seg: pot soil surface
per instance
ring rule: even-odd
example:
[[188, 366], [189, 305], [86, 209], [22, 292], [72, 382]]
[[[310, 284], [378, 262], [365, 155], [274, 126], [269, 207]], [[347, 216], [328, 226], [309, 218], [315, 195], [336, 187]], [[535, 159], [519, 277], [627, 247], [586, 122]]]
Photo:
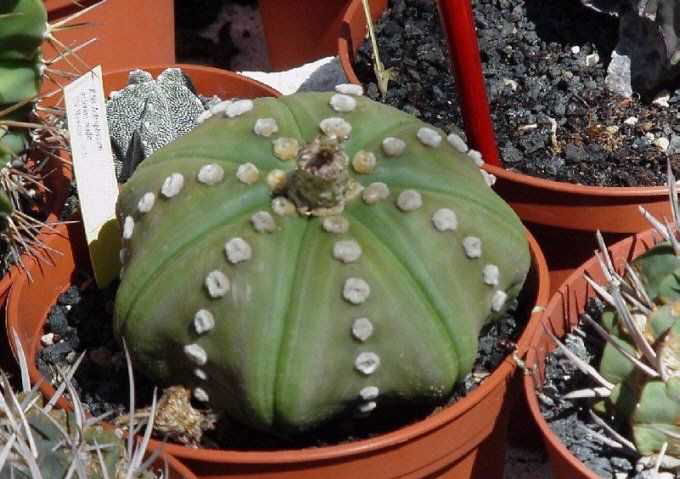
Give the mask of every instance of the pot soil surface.
[[[53, 378], [57, 368], [66, 369], [74, 363], [83, 351], [87, 351], [73, 379], [74, 385], [88, 411], [94, 416], [113, 411], [112, 421], [117, 415], [127, 414], [129, 402], [129, 386], [124, 354], [112, 331], [112, 315], [117, 283], [104, 290], [98, 290], [89, 274], [81, 273], [74, 285], [61, 295], [48, 316], [41, 342], [43, 346], [37, 358], [38, 369], [48, 378]], [[347, 416], [298, 438], [281, 438], [254, 431], [224, 419], [218, 424], [216, 429], [204, 435], [200, 447], [243, 450], [285, 449], [324, 446], [371, 437], [415, 422], [436, 412], [446, 404], [417, 404], [409, 408], [406, 414], [403, 406], [391, 410], [380, 419]], [[530, 302], [521, 296], [515, 314], [509, 314], [485, 327], [480, 336], [480, 350], [472, 372], [458, 385], [447, 404], [451, 404], [476, 388], [503, 360], [512, 350], [529, 317], [526, 305]], [[154, 384], [138, 373], [135, 378], [136, 405], [138, 410], [150, 405]]]
[[[667, 100], [653, 102], [649, 99], [619, 97], [605, 89], [606, 68], [618, 34], [618, 19], [584, 8], [578, 0], [473, 0], [481, 57], [500, 154], [506, 168], [546, 179], [597, 186], [648, 186], [665, 184], [667, 158], [671, 161], [676, 176], [680, 170], [680, 89], [668, 93]], [[376, 28], [381, 61], [396, 74], [382, 99], [375, 82], [370, 41], [359, 47], [354, 66], [358, 77], [367, 88], [368, 96], [406, 111], [447, 131], [461, 131], [463, 124], [455, 91], [455, 82], [449, 70], [448, 52], [434, 0], [392, 0]]]

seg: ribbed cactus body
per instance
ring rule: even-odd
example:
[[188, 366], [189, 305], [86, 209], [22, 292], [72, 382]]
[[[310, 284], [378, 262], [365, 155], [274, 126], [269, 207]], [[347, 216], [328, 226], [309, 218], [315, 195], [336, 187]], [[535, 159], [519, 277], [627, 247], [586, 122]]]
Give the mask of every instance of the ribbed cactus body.
[[[359, 96], [307, 93], [279, 98], [224, 103], [200, 127], [146, 159], [123, 188], [117, 205], [124, 239], [122, 280], [117, 294], [114, 330], [126, 341], [136, 364], [160, 382], [192, 386], [195, 398], [240, 421], [259, 428], [282, 432], [308, 429], [349, 410], [378, 415], [382, 405], [394, 402], [442, 400], [473, 366], [480, 329], [518, 294], [531, 263], [524, 229], [514, 212], [489, 188], [472, 159], [458, 151], [440, 133], [411, 116]], [[326, 190], [313, 189], [337, 177], [346, 183]], [[344, 208], [328, 206], [344, 194]], [[298, 174], [303, 165], [317, 176]], [[321, 143], [313, 141], [324, 132]]]

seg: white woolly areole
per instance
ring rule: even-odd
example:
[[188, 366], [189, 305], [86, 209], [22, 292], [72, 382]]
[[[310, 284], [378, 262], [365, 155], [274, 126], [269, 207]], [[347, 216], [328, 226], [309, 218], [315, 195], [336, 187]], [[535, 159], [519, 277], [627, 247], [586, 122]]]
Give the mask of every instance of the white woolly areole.
[[215, 328], [215, 320], [213, 314], [209, 311], [205, 309], [201, 309], [196, 312], [193, 322], [195, 332], [199, 335], [201, 335], [210, 331]]
[[296, 159], [299, 151], [300, 147], [298, 140], [294, 138], [285, 137], [281, 137], [273, 140], [273, 152], [275, 156], [281, 160], [286, 161]]
[[482, 244], [480, 238], [473, 236], [469, 236], [464, 238], [462, 243], [465, 253], [468, 258], [477, 258], [481, 257], [482, 249]]
[[225, 113], [229, 105], [230, 105], [234, 102], [231, 100], [227, 100], [219, 102], [213, 105], [209, 108], [209, 111], [214, 115]]
[[269, 137], [273, 134], [279, 131], [278, 124], [274, 118], [260, 118], [256, 120], [253, 129], [254, 133], [259, 136], [265, 137]]
[[396, 203], [398, 208], [404, 212], [408, 212], [416, 210], [422, 206], [422, 197], [420, 193], [414, 190], [409, 189], [401, 192], [398, 197]]
[[434, 213], [432, 217], [432, 221], [435, 229], [441, 232], [452, 231], [456, 231], [458, 224], [457, 217], [454, 211], [448, 208], [441, 208]]
[[225, 115], [230, 118], [234, 118], [250, 111], [254, 108], [254, 102], [248, 99], [244, 99], [231, 102], [225, 109]]
[[405, 151], [406, 147], [406, 143], [402, 140], [398, 138], [394, 137], [386, 137], [382, 142], [382, 148], [385, 155], [391, 157], [395, 157], [401, 155]]
[[220, 183], [224, 178], [224, 171], [222, 167], [213, 163], [202, 166], [199, 171], [197, 176], [197, 180], [201, 183], [208, 185], [214, 185]]
[[372, 352], [362, 352], [356, 357], [355, 362], [355, 368], [360, 372], [365, 375], [371, 375], [377, 370], [380, 365], [380, 358], [376, 353]]
[[173, 173], [165, 179], [161, 187], [161, 194], [167, 198], [171, 198], [177, 195], [182, 189], [184, 185], [184, 178], [182, 174], [178, 173]]
[[358, 406], [358, 410], [362, 413], [368, 413], [372, 411], [377, 407], [377, 403], [374, 401], [369, 401]]
[[259, 178], [259, 169], [252, 163], [248, 162], [240, 165], [237, 169], [236, 176], [242, 183], [250, 185], [256, 182]]
[[362, 198], [366, 204], [373, 204], [385, 199], [389, 197], [390, 191], [388, 187], [385, 183], [381, 182], [374, 182], [367, 186], [362, 192]]
[[204, 381], [208, 379], [207, 373], [203, 370], [199, 368], [195, 368], [194, 371], [194, 376], [198, 378], [199, 379]]
[[213, 298], [219, 298], [224, 296], [230, 288], [230, 282], [226, 275], [222, 271], [214, 270], [207, 275], [205, 279], [204, 284], [210, 297]]
[[210, 110], [206, 110], [201, 113], [200, 113], [196, 119], [197, 124], [202, 124], [213, 116], [213, 114]]
[[435, 148], [439, 146], [442, 140], [442, 136], [438, 132], [431, 128], [427, 127], [422, 127], [418, 130], [416, 135], [420, 142], [426, 146]]
[[282, 190], [285, 186], [287, 182], [287, 176], [286, 172], [280, 169], [274, 169], [269, 172], [266, 179], [268, 187], [272, 191], [277, 191]]
[[342, 118], [336, 117], [324, 118], [320, 123], [319, 126], [322, 132], [329, 136], [335, 136], [339, 138], [346, 138], [350, 136], [352, 129], [351, 124]]
[[499, 274], [500, 274], [498, 266], [492, 264], [488, 264], [484, 266], [482, 273], [484, 283], [490, 286], [497, 286], [499, 283]]
[[344, 299], [351, 303], [356, 305], [364, 303], [368, 298], [370, 294], [370, 287], [366, 281], [360, 278], [351, 277], [345, 281], [343, 289], [343, 295]]
[[359, 395], [363, 401], [369, 401], [375, 399], [379, 396], [379, 388], [376, 386], [366, 386], [360, 390]]
[[228, 261], [233, 264], [237, 264], [248, 260], [252, 258], [252, 248], [242, 237], [234, 237], [227, 241], [225, 245], [225, 251]]
[[351, 263], [356, 261], [362, 256], [362, 250], [359, 244], [354, 240], [343, 240], [335, 242], [333, 249], [333, 254], [334, 258], [344, 263]]
[[322, 226], [325, 231], [330, 233], [337, 234], [343, 234], [347, 232], [349, 228], [349, 221], [345, 217], [338, 215], [328, 216], [322, 219]]
[[467, 154], [473, 161], [475, 165], [481, 168], [484, 164], [484, 163], [481, 152], [478, 151], [473, 149], [470, 149]]
[[507, 299], [507, 293], [501, 290], [496, 290], [493, 295], [491, 302], [491, 308], [493, 312], [500, 312], [504, 305]]
[[343, 94], [338, 93], [333, 95], [330, 99], [330, 105], [333, 110], [337, 112], [344, 113], [351, 112], [356, 108], [357, 104], [356, 100], [351, 96]]
[[490, 187], [494, 185], [496, 181], [496, 177], [492, 174], [489, 173], [484, 170], [480, 170], [481, 174], [485, 181], [488, 186]]
[[362, 317], [354, 320], [352, 326], [352, 336], [359, 341], [364, 342], [371, 337], [374, 331], [374, 327], [371, 321], [368, 318]]
[[194, 343], [183, 346], [184, 352], [188, 359], [197, 365], [202, 366], [206, 364], [208, 358], [206, 351], [199, 345]]
[[364, 150], [359, 150], [354, 156], [352, 160], [352, 166], [354, 170], [358, 173], [363, 174], [371, 173], [375, 169], [376, 165], [376, 157], [372, 152], [368, 152]]
[[281, 197], [275, 197], [272, 201], [272, 209], [274, 213], [280, 216], [286, 216], [293, 215], [296, 211], [295, 205], [291, 201], [284, 197], [280, 196]]
[[276, 228], [276, 224], [271, 214], [265, 211], [259, 211], [251, 216], [250, 220], [253, 227], [257, 232], [262, 233], [270, 233], [274, 232]]
[[207, 393], [204, 389], [199, 387], [195, 387], [193, 390], [193, 396], [197, 401], [204, 402], [209, 402], [209, 397]]
[[155, 203], [155, 194], [151, 192], [147, 192], [139, 199], [137, 207], [140, 213], [147, 213], [152, 210]]
[[453, 148], [462, 153], [466, 153], [468, 150], [468, 146], [461, 137], [454, 133], [450, 133], [447, 137], [448, 142]]
[[126, 216], [124, 223], [123, 232], [122, 236], [124, 240], [128, 240], [131, 239], [134, 231], [135, 222], [132, 216]]
[[364, 94], [363, 86], [349, 83], [345, 84], [339, 84], [335, 86], [335, 91], [342, 94], [348, 95], [361, 96]]

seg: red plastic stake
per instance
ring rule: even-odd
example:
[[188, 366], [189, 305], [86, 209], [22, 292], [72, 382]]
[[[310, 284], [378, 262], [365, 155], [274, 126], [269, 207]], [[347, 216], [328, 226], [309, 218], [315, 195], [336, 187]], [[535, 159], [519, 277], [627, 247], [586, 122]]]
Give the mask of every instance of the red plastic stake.
[[475, 27], [474, 18], [470, 0], [439, 0], [440, 15], [446, 34], [456, 82], [456, 87], [461, 107], [466, 135], [471, 146], [481, 152], [485, 162], [492, 165], [503, 167], [499, 156], [487, 97]]

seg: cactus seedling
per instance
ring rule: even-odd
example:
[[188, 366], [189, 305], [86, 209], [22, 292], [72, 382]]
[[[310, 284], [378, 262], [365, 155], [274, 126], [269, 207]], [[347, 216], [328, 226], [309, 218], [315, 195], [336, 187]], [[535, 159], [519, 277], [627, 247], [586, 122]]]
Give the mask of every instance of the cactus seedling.
[[[588, 282], [608, 306], [598, 324], [584, 314], [585, 319], [606, 342], [598, 370], [580, 360], [555, 338], [561, 348], [582, 371], [594, 378], [597, 384], [591, 388], [570, 392], [566, 398], [596, 398], [594, 419], [614, 438], [609, 444], [630, 449], [644, 458], [643, 462], [664, 466], [680, 464], [680, 297], [680, 244], [677, 234], [677, 227], [680, 222], [680, 213], [675, 179], [669, 165], [668, 172], [668, 184], [674, 224], [663, 223], [641, 208], [641, 212], [664, 240], [625, 266], [623, 275], [616, 270], [599, 233], [600, 252], [596, 254], [607, 282], [603, 287], [586, 276]], [[604, 418], [613, 418], [613, 425], [608, 424]]]
[[141, 164], [120, 193], [118, 208], [123, 238], [123, 273], [116, 300], [114, 331], [128, 343], [135, 363], [160, 383], [190, 386], [195, 400], [252, 427], [284, 434], [307, 430], [346, 412], [375, 415], [394, 404], [443, 401], [474, 364], [480, 328], [504, 310], [521, 288], [531, 262], [524, 230], [515, 213], [489, 188], [474, 159], [460, 152], [461, 140], [445, 141], [445, 135], [407, 114], [364, 98], [357, 86], [340, 85], [337, 93], [305, 93], [274, 99], [227, 101], [190, 133], [156, 152]]

